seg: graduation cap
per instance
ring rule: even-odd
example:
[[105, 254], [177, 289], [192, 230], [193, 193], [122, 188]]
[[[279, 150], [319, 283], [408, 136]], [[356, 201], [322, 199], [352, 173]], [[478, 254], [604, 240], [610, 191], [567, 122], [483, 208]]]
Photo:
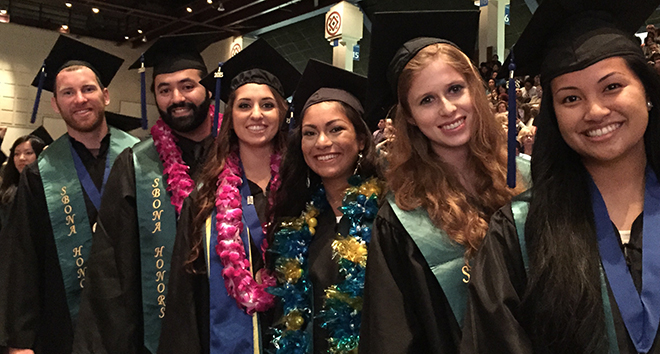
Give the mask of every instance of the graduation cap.
[[248, 83], [266, 84], [274, 89], [284, 98], [291, 96], [301, 76], [297, 69], [292, 65], [263, 39], [258, 39], [224, 63], [220, 63], [218, 70], [204, 77], [200, 82], [213, 93], [216, 99], [213, 130], [214, 137], [217, 133], [219, 102], [221, 98], [226, 104], [231, 93], [239, 87]]
[[60, 35], [50, 52], [44, 61], [39, 72], [32, 82], [32, 86], [37, 87], [37, 94], [31, 119], [31, 124], [35, 122], [42, 90], [53, 92], [55, 85], [55, 80], [59, 72], [67, 67], [78, 65], [86, 66], [94, 72], [103, 86], [107, 87], [121, 66], [124, 60], [116, 56], [66, 36]]
[[516, 75], [535, 75], [540, 73], [543, 80], [548, 82], [559, 75], [583, 69], [605, 58], [630, 54], [643, 56], [639, 43], [633, 35], [660, 4], [659, 0], [636, 0], [632, 1], [608, 0], [545, 0], [538, 7], [505, 61], [502, 70], [506, 71], [513, 58]]
[[408, 62], [422, 49], [429, 45], [437, 43], [446, 43], [454, 45], [460, 49], [469, 57], [473, 56], [476, 44], [479, 25], [479, 10], [461, 10], [459, 11], [426, 11], [380, 12], [374, 14], [372, 24], [371, 54], [369, 59], [368, 84], [366, 110], [370, 126], [374, 126], [378, 120], [385, 117], [390, 109], [397, 101], [396, 89], [399, 76]]
[[366, 98], [367, 78], [349, 71], [344, 70], [314, 59], [309, 60], [296, 89], [293, 99], [295, 117], [300, 121], [305, 110], [310, 106], [321, 102], [330, 101], [339, 101], [345, 103], [351, 107], [362, 116], [364, 115], [363, 104]]
[[136, 129], [142, 126], [140, 118], [133, 117], [117, 113], [105, 111], [105, 116], [107, 124], [126, 132]]
[[200, 53], [217, 40], [219, 32], [206, 32], [200, 33], [160, 36], [128, 69], [139, 69], [141, 76], [142, 128], [147, 130], [148, 124], [146, 114], [146, 87], [145, 68], [152, 67], [153, 71], [152, 79], [161, 74], [171, 73], [187, 69], [197, 69], [201, 71], [203, 76], [207, 74], [207, 68]]
[[47, 131], [43, 125], [41, 125], [36, 129], [29, 134], [30, 135], [35, 136], [41, 139], [45, 144], [45, 145], [49, 145], [54, 141], [50, 134]]
[[[634, 39], [633, 35], [653, 12], [660, 2], [656, 0], [635, 0], [631, 1], [609, 0], [544, 0], [537, 9], [504, 63], [501, 71], [509, 73], [509, 127], [515, 126], [516, 118], [516, 108], [514, 75], [535, 75], [540, 73], [543, 82], [549, 82], [554, 78], [566, 73], [581, 70], [606, 58], [625, 55], [638, 55], [644, 57], [638, 41]], [[515, 186], [515, 148], [516, 134], [514, 129], [510, 129], [508, 135], [508, 173], [507, 180], [510, 187]]]

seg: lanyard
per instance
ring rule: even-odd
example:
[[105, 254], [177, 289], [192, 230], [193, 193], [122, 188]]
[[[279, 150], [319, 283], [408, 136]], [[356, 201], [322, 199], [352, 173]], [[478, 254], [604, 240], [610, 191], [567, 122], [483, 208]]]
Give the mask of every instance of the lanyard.
[[647, 167], [643, 219], [642, 294], [637, 292], [629, 270], [615, 234], [605, 203], [593, 180], [590, 181], [594, 217], [601, 260], [616, 301], [628, 332], [637, 351], [641, 353], [647, 353], [653, 344], [657, 332], [660, 313], [660, 185], [655, 174], [650, 167]]
[[110, 171], [110, 159], [106, 155], [103, 180], [101, 190], [99, 191], [93, 181], [76, 150], [70, 145], [75, 168], [79, 179], [82, 186], [88, 196], [98, 212], [99, 208], [100, 210], [101, 199]]

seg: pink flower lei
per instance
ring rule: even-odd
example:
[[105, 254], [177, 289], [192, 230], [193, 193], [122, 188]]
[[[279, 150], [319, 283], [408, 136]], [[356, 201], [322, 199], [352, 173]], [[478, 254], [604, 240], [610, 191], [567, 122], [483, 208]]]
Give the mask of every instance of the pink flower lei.
[[[246, 255], [243, 242], [240, 235], [243, 228], [242, 217], [243, 213], [239, 188], [243, 182], [239, 156], [236, 152], [231, 152], [226, 160], [225, 166], [218, 178], [218, 186], [216, 194], [216, 229], [218, 233], [216, 251], [220, 258], [223, 265], [222, 274], [228, 294], [235, 299], [239, 307], [245, 310], [248, 315], [265, 311], [272, 307], [274, 303], [274, 296], [266, 292], [266, 288], [276, 285], [276, 278], [265, 268], [259, 270], [256, 275], [257, 280], [252, 276], [250, 262]], [[279, 168], [281, 157], [280, 153], [271, 154], [271, 178], [270, 186], [269, 207], [272, 207], [274, 192], [280, 187]], [[267, 247], [267, 242], [265, 237], [261, 246], [263, 256]]]
[[[154, 144], [164, 168], [162, 172], [168, 176], [167, 183], [167, 191], [171, 193], [170, 203], [175, 207], [177, 215], [180, 214], [184, 200], [185, 200], [195, 187], [195, 183], [188, 173], [189, 168], [182, 159], [182, 150], [176, 145], [177, 139], [172, 132], [172, 130], [160, 117], [150, 131], [154, 140]], [[209, 116], [213, 115], [215, 107], [212, 103], [209, 108]], [[220, 115], [220, 123], [222, 119], [222, 115]]]
[[189, 167], [185, 163], [182, 158], [182, 150], [176, 145], [177, 139], [173, 134], [171, 129], [160, 117], [151, 130], [155, 146], [163, 165], [163, 173], [167, 175], [167, 191], [171, 192], [171, 203], [175, 208], [177, 215], [181, 212], [183, 202], [187, 196], [191, 193], [194, 188], [195, 184], [188, 172]]

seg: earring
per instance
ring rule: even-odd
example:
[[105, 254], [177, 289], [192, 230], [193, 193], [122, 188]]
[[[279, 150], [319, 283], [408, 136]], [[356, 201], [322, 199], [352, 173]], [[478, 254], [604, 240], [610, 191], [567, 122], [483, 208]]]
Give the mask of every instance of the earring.
[[357, 164], [353, 173], [353, 175], [357, 175], [359, 169], [361, 165], [361, 162], [363, 158], [362, 152], [360, 152], [359, 151], [358, 156]]
[[309, 167], [307, 171], [306, 182], [306, 187], [309, 188], [310, 186], [310, 178]]
[[647, 109], [650, 111], [653, 107], [653, 103], [651, 101], [647, 101]]

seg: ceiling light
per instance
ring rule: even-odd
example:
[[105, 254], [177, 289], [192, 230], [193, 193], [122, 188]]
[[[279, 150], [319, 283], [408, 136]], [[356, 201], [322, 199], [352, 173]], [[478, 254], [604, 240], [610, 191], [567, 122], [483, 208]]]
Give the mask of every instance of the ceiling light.
[[143, 36], [141, 41], [145, 43], [147, 42], [147, 37], [145, 36]]
[[139, 29], [136, 31], [140, 34], [141, 34], [144, 32], [140, 29]]
[[64, 24], [60, 27], [64, 30], [68, 30], [69, 29], [68, 25]]
[[98, 14], [100, 10], [99, 9], [94, 7], [93, 9], [92, 7], [92, 11], [96, 14]]
[[5, 15], [7, 14], [7, 10], [6, 9], [2, 9], [1, 11], [0, 9], [0, 15]]
[[188, 7], [186, 9], [187, 12], [191, 13], [193, 11], [192, 8]]
[[66, 7], [71, 8], [72, 7], [72, 3], [68, 2], [66, 2], [65, 5]]
[[222, 3], [220, 2], [218, 6], [217, 11], [221, 12], [224, 11], [225, 11], [225, 9]]
[[63, 24], [58, 30], [58, 32], [65, 34], [68, 34], [69, 32], [69, 26], [65, 24]]
[[125, 41], [126, 40], [129, 40], [129, 36], [124, 36]]
[[212, 4], [213, 2], [213, 0], [207, 0], [208, 5], [209, 4]]

